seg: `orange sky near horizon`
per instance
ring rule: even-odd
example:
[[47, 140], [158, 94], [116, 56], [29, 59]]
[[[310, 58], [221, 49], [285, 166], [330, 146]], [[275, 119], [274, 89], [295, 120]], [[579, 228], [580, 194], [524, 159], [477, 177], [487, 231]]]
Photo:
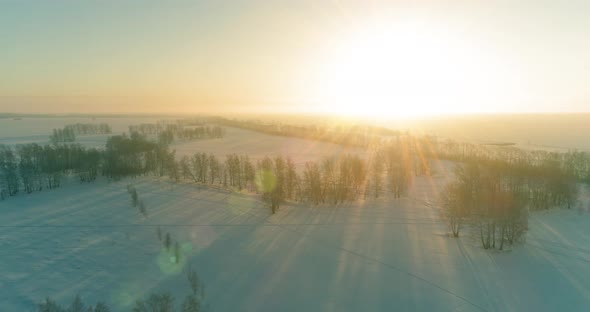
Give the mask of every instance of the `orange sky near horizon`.
[[582, 1], [559, 3], [548, 1], [495, 1], [491, 2], [455, 1], [443, 4], [439, 1], [410, 2], [406, 1], [206, 1], [198, 2], [170, 1], [59, 1], [44, 2], [24, 0], [3, 2], [0, 6], [0, 59], [0, 112], [49, 113], [111, 112], [116, 113], [145, 112], [300, 112], [376, 116], [404, 116], [473, 113], [524, 112], [574, 112], [590, 110], [590, 39], [590, 22], [583, 13], [590, 11], [590, 3]]

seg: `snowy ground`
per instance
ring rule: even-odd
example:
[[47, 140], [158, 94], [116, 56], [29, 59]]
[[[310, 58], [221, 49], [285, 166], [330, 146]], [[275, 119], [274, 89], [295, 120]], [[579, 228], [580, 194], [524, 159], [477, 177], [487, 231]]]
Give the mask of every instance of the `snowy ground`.
[[[590, 213], [579, 210], [563, 210], [537, 214], [532, 217], [527, 242], [506, 252], [492, 252], [481, 249], [477, 240], [469, 237], [454, 239], [447, 236], [447, 228], [440, 220], [437, 208], [431, 204], [443, 177], [417, 179], [409, 198], [398, 200], [384, 198], [334, 207], [308, 207], [297, 204], [285, 205], [275, 216], [263, 207], [256, 196], [206, 188], [190, 184], [177, 184], [147, 178], [81, 185], [74, 182], [59, 189], [10, 199], [1, 203], [0, 260], [0, 311], [28, 311], [47, 295], [59, 301], [69, 301], [77, 292], [90, 303], [100, 299], [110, 302], [117, 311], [127, 311], [136, 298], [157, 290], [177, 291], [179, 300], [186, 292], [186, 282], [182, 272], [189, 264], [198, 271], [207, 288], [207, 300], [214, 311], [407, 311], [587, 311], [590, 307]], [[157, 239], [157, 226], [180, 242], [185, 253], [181, 264], [173, 264]], [[144, 219], [131, 205], [126, 189], [127, 183], [133, 183], [148, 207], [149, 217]]]
[[[276, 215], [271, 215], [256, 195], [231, 192], [190, 184], [176, 184], [151, 178], [127, 179], [114, 183], [102, 179], [90, 185], [70, 181], [60, 189], [19, 196], [0, 202], [0, 311], [33, 311], [36, 303], [49, 296], [65, 304], [78, 292], [87, 302], [106, 301], [117, 311], [128, 311], [135, 300], [154, 291], [173, 290], [179, 302], [188, 291], [183, 271], [189, 266], [197, 270], [206, 286], [206, 297], [212, 311], [583, 311], [590, 311], [590, 191], [585, 190], [582, 204], [574, 209], [536, 213], [531, 216], [526, 243], [504, 252], [482, 250], [476, 237], [450, 238], [434, 203], [438, 191], [445, 182], [448, 163], [435, 163], [435, 177], [417, 179], [407, 198], [397, 200], [386, 197], [346, 205], [314, 207], [293, 203], [283, 206]], [[222, 157], [229, 153], [247, 154], [256, 160], [266, 155], [288, 154], [298, 163], [346, 152], [363, 154], [363, 150], [347, 149], [332, 144], [266, 135], [238, 129], [229, 129], [224, 139], [174, 143], [178, 156], [201, 152], [211, 152]], [[12, 144], [46, 140], [52, 128], [83, 121], [67, 119], [54, 124], [30, 121], [28, 126], [14, 128], [8, 123], [25, 121], [4, 120], [0, 126], [2, 142]], [[156, 236], [157, 226], [181, 243], [184, 255], [180, 264], [173, 264]], [[131, 205], [125, 186], [132, 182], [148, 208], [149, 218], [144, 218]], [[125, 131], [127, 125], [147, 121], [110, 121], [115, 133]], [[82, 144], [100, 146], [107, 136], [81, 138]]]
[[[229, 154], [248, 155], [255, 160], [260, 159], [266, 156], [289, 155], [299, 165], [303, 165], [306, 161], [317, 160], [326, 157], [350, 153], [363, 155], [367, 152], [359, 148], [347, 148], [336, 144], [279, 136], [270, 135], [236, 128], [225, 127], [227, 136], [219, 139], [211, 139], [187, 141], [178, 140], [171, 145], [171, 150], [176, 150], [176, 157], [191, 156], [198, 152], [212, 153], [222, 160]], [[21, 120], [5, 119], [0, 119], [0, 144], [12, 145], [31, 143], [48, 144], [53, 129], [62, 128], [67, 124], [82, 123], [106, 123], [112, 126], [113, 133], [106, 135], [87, 135], [77, 136], [75, 142], [88, 147], [103, 148], [109, 136], [127, 132], [129, 125], [144, 123], [155, 123], [160, 118], [130, 118], [122, 117], [100, 118], [95, 119], [76, 117], [62, 118], [25, 118]]]
[[348, 153], [364, 155], [368, 152], [361, 148], [350, 148], [335, 144], [289, 137], [270, 135], [252, 131], [235, 128], [225, 127], [226, 131], [225, 137], [217, 139], [213, 139], [189, 141], [174, 143], [170, 148], [176, 151], [177, 157], [187, 156], [191, 156], [198, 152], [212, 153], [222, 160], [225, 160], [226, 155], [233, 153], [240, 155], [249, 155], [253, 160], [260, 159], [266, 156], [273, 157], [279, 155], [288, 156], [292, 158], [297, 164], [301, 165], [308, 161], [316, 161], [325, 157], [329, 157]]
[[82, 123], [106, 123], [110, 125], [113, 133], [108, 135], [84, 135], [76, 137], [76, 142], [89, 147], [104, 147], [106, 141], [109, 136], [123, 133], [128, 131], [128, 125], [144, 123], [153, 123], [164, 118], [146, 117], [135, 117], [131, 118], [127, 117], [99, 117], [94, 119], [86, 117], [24, 117], [20, 120], [15, 120], [11, 118], [0, 118], [0, 144], [12, 145], [32, 143], [49, 144], [49, 138], [52, 133], [53, 129], [59, 129], [69, 124]]

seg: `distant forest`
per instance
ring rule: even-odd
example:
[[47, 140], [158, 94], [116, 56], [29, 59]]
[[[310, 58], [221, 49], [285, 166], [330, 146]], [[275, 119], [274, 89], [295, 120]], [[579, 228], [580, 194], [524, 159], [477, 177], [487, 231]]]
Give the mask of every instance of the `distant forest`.
[[129, 133], [138, 133], [145, 136], [156, 136], [159, 142], [170, 144], [176, 140], [193, 140], [208, 139], [221, 138], [225, 136], [225, 129], [219, 126], [206, 126], [203, 121], [197, 120], [178, 120], [174, 123], [166, 122], [148, 123], [129, 126]]
[[95, 124], [88, 124], [76, 123], [78, 124], [67, 125], [62, 129], [53, 129], [53, 133], [50, 137], [50, 142], [54, 144], [60, 143], [71, 142], [75, 141], [76, 136], [83, 135], [108, 134], [112, 133], [111, 127], [107, 123]]
[[382, 136], [390, 136], [399, 135], [401, 132], [383, 127], [371, 126], [363, 125], [365, 126], [339, 126], [335, 127], [319, 126], [315, 125], [311, 126], [291, 125], [283, 123], [270, 123], [253, 120], [242, 120], [230, 119], [219, 117], [212, 117], [211, 121], [217, 124], [260, 132], [268, 134], [322, 141], [353, 147], [365, 147], [376, 144], [382, 141]]

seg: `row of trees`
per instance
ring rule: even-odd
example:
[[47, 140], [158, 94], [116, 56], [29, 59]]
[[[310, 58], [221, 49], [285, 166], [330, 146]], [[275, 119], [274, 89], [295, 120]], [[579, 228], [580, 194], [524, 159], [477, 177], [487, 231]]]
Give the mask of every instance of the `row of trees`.
[[261, 193], [264, 202], [268, 203], [273, 213], [278, 209], [281, 203], [288, 199], [309, 202], [316, 204], [331, 202], [336, 203], [356, 199], [365, 178], [366, 166], [364, 161], [357, 156], [347, 155], [337, 159], [327, 158], [321, 162], [308, 162], [300, 175], [292, 159], [279, 156], [272, 158], [266, 157], [254, 163], [248, 156], [232, 154], [226, 156], [225, 161], [221, 162], [217, 157], [203, 153], [197, 153], [191, 157], [184, 157], [180, 162], [179, 166], [182, 170], [181, 177], [200, 183], [218, 184], [223, 186], [254, 191]]
[[340, 157], [325, 158], [317, 162], [306, 162], [300, 169], [291, 158], [282, 156], [266, 157], [255, 162], [245, 155], [230, 154], [222, 161], [212, 154], [197, 153], [190, 157], [185, 156], [176, 164], [168, 166], [170, 176], [199, 183], [217, 184], [221, 186], [258, 192], [274, 213], [286, 199], [317, 204], [331, 203], [336, 204], [355, 200], [362, 196], [370, 196], [379, 197], [387, 189], [398, 197], [404, 194], [412, 180], [413, 168], [410, 161], [404, 160], [402, 151], [394, 149], [393, 145], [385, 149], [379, 150], [368, 161], [356, 155], [344, 155]]
[[566, 176], [572, 176], [576, 178], [578, 182], [590, 183], [590, 153], [579, 151], [558, 152], [554, 151], [538, 150], [528, 150], [522, 149], [509, 145], [491, 145], [477, 144], [466, 142], [459, 142], [452, 140], [439, 141], [436, 137], [424, 137], [415, 140], [421, 141], [423, 146], [429, 146], [425, 151], [430, 158], [447, 159], [460, 162], [475, 161], [488, 161], [492, 160], [504, 162], [511, 165], [534, 168], [544, 168]]
[[280, 202], [286, 198], [294, 198], [296, 185], [298, 180], [294, 162], [290, 159], [280, 156], [273, 159], [267, 157], [255, 164], [247, 155], [228, 154], [222, 163], [214, 154], [197, 153], [190, 157], [185, 156], [181, 159], [178, 166], [182, 170], [180, 174], [171, 173], [171, 176], [177, 176], [200, 183], [217, 184], [221, 186], [260, 192], [263, 194], [263, 199], [270, 204], [274, 213]]
[[75, 129], [69, 128], [65, 128], [63, 129], [53, 129], [53, 132], [51, 136], [50, 134], [50, 142], [54, 144], [63, 143], [74, 142], [76, 137], [74, 130]]
[[576, 201], [578, 194], [578, 189], [575, 177], [564, 172], [555, 164], [549, 164], [538, 166], [525, 165], [519, 166], [496, 160], [488, 161], [471, 161], [457, 166], [455, 172], [456, 179], [446, 187], [441, 196], [441, 203], [449, 220], [449, 224], [454, 236], [459, 236], [460, 229], [465, 224], [475, 225], [478, 230], [484, 248], [503, 248], [505, 241], [510, 244], [522, 238], [527, 229], [528, 211], [534, 209], [553, 207], [570, 207]]
[[[526, 151], [501, 149], [496, 151], [493, 156], [488, 155], [479, 150], [477, 155], [465, 156], [459, 163], [478, 163], [502, 172], [512, 180], [526, 188], [529, 207], [534, 210], [547, 209], [554, 207], [564, 207], [571, 208], [577, 198], [579, 182], [585, 182], [581, 169], [574, 168], [582, 168], [584, 153], [575, 152], [565, 153], [556, 153], [537, 151]], [[466, 155], [470, 155], [469, 151]]]
[[[488, 161], [493, 160], [505, 162], [511, 165], [534, 167], [536, 171], [549, 170], [553, 173], [541, 173], [545, 175], [560, 175], [568, 177], [574, 176], [579, 182], [590, 183], [590, 152], [570, 151], [565, 153], [540, 150], [528, 150], [517, 148], [510, 143], [488, 144], [481, 144], [466, 142], [460, 142], [449, 139], [442, 140], [434, 136], [419, 136], [374, 126], [343, 125], [335, 126], [318, 126], [292, 125], [281, 123], [271, 123], [254, 120], [241, 120], [216, 117], [210, 119], [210, 122], [278, 135], [298, 137], [315, 140], [321, 140], [343, 145], [369, 147], [378, 148], [391, 143], [406, 151], [413, 160], [412, 164], [419, 174], [428, 174], [428, 168], [421, 165], [426, 163], [425, 159], [445, 159], [462, 162], [471, 161]], [[357, 139], [361, 137], [365, 139]]]
[[167, 123], [163, 121], [158, 121], [160, 122], [152, 123], [144, 123], [136, 125], [131, 125], [127, 128], [129, 128], [129, 133], [137, 132], [143, 135], [156, 135], [165, 130], [166, 130], [166, 127]]
[[255, 162], [245, 155], [229, 154], [222, 160], [211, 154], [202, 153], [176, 160], [174, 151], [170, 151], [167, 145], [151, 141], [136, 132], [130, 135], [113, 136], [108, 139], [104, 150], [88, 149], [76, 144], [47, 145], [43, 146], [35, 144], [21, 145], [14, 150], [6, 146], [0, 147], [0, 188], [4, 197], [14, 195], [21, 189], [28, 193], [46, 188], [58, 188], [63, 174], [76, 173], [82, 182], [94, 181], [99, 174], [115, 179], [127, 176], [136, 176], [150, 174], [161, 176], [167, 175], [177, 182], [181, 179], [262, 193], [263, 199], [275, 212], [284, 200], [296, 200], [314, 204], [337, 203], [355, 200], [361, 195], [379, 197], [386, 187], [398, 197], [404, 193], [411, 181], [412, 172], [411, 157], [401, 148], [392, 145], [374, 152], [372, 157], [367, 160], [351, 154], [336, 158], [326, 158], [317, 162], [308, 162], [298, 169], [292, 159], [279, 156], [272, 158], [267, 157]]
[[170, 143], [176, 140], [191, 140], [208, 139], [221, 138], [225, 136], [225, 129], [221, 127], [217, 126], [202, 126], [192, 127], [188, 128], [181, 125], [167, 125], [165, 130], [158, 133], [159, 141], [162, 141]]
[[101, 154], [99, 150], [92, 148], [85, 148], [77, 144], [43, 145], [33, 143], [31, 144], [18, 145], [15, 149], [4, 145], [0, 145], [0, 194], [2, 198], [15, 195], [21, 190], [28, 193], [45, 189], [52, 189], [60, 186], [63, 175], [71, 173], [77, 175], [82, 183], [94, 181], [99, 173]]
[[137, 208], [139, 213], [145, 218], [148, 218], [148, 212], [145, 204], [143, 200], [140, 200], [139, 197], [138, 193], [135, 187], [131, 185], [127, 185], [127, 190], [130, 196], [131, 200], [131, 204], [132, 206]]
[[[153, 293], [145, 299], [140, 299], [136, 301], [132, 309], [133, 312], [172, 312], [176, 311], [189, 312], [200, 312], [209, 311], [209, 305], [205, 305], [205, 288], [195, 271], [189, 268], [187, 271], [187, 278], [189, 286], [189, 293], [182, 302], [182, 304], [177, 307], [174, 296], [170, 292], [157, 293]], [[46, 299], [37, 306], [37, 312], [110, 312], [111, 310], [107, 304], [99, 302], [95, 305], [86, 305], [78, 294], [73, 300], [69, 306], [65, 307], [61, 305], [49, 298]]]
[[348, 126], [344, 125], [334, 126], [310, 125], [311, 126], [299, 125], [293, 125], [281, 123], [273, 123], [263, 122], [256, 120], [244, 120], [230, 119], [219, 117], [210, 118], [211, 122], [226, 126], [239, 128], [275, 135], [301, 138], [338, 144], [343, 146], [366, 147], [379, 144], [382, 136], [398, 135], [397, 131], [388, 129], [383, 127], [369, 126]]
[[75, 124], [67, 125], [62, 129], [54, 129], [50, 137], [50, 141], [52, 144], [67, 143], [74, 142], [77, 135], [104, 134], [110, 134], [112, 131], [110, 125], [105, 123], [95, 124], [90, 123], [88, 124], [77, 123]]
[[109, 134], [113, 132], [109, 124], [103, 123], [96, 124], [94, 123], [75, 123], [77, 124], [72, 124], [64, 126], [64, 130], [71, 130], [76, 135], [84, 135], [105, 134]]
[[[63, 174], [76, 173], [82, 182], [94, 181], [100, 172], [110, 178], [151, 174], [162, 176], [168, 175], [175, 180], [186, 179], [200, 183], [219, 184], [224, 186], [261, 192], [266, 202], [276, 210], [282, 200], [293, 199], [317, 204], [324, 203], [336, 203], [355, 199], [360, 194], [378, 197], [386, 189], [398, 197], [402, 196], [415, 176], [430, 173], [428, 158], [433, 155], [434, 145], [414, 140], [410, 137], [399, 137], [383, 147], [373, 150], [369, 159], [364, 160], [354, 156], [345, 156], [304, 164], [302, 170], [296, 170], [293, 162], [287, 158], [264, 159], [254, 163], [246, 156], [228, 155], [223, 162], [213, 155], [201, 153], [175, 161], [175, 154], [166, 144], [153, 142], [136, 132], [129, 135], [112, 136], [108, 140], [104, 150], [87, 149], [75, 144], [41, 145], [33, 144], [20, 145], [15, 149], [4, 146], [0, 147], [0, 194], [4, 197], [15, 195], [20, 189], [28, 193], [48, 188], [59, 187]], [[525, 185], [528, 191], [528, 204], [531, 209], [544, 209], [556, 206], [571, 206], [575, 201], [577, 193], [576, 173], [578, 169], [563, 169], [568, 168], [583, 168], [583, 153], [556, 157], [554, 153], [516, 153], [522, 156], [506, 158], [507, 152], [496, 153], [496, 158], [484, 157], [482, 150], [475, 149], [467, 153], [461, 162], [477, 162], [491, 164], [521, 185]], [[534, 161], [521, 155], [535, 155]], [[268, 185], [276, 185], [270, 192]], [[566, 167], [562, 159], [568, 159]]]
[[[263, 122], [255, 120], [242, 120], [213, 117], [208, 120], [217, 124], [247, 129], [277, 135], [300, 137], [308, 139], [326, 141], [347, 146], [360, 146], [378, 149], [391, 144], [395, 145], [396, 149], [404, 152], [403, 158], [406, 168], [411, 167], [416, 171], [413, 175], [429, 174], [428, 159], [446, 159], [460, 162], [477, 161], [500, 161], [513, 168], [519, 167], [528, 168], [523, 170], [535, 171], [534, 175], [538, 175], [543, 177], [545, 188], [537, 193], [536, 208], [548, 208], [565, 200], [552, 195], [550, 189], [572, 188], [573, 179], [579, 182], [590, 183], [590, 153], [581, 151], [555, 152], [540, 150], [528, 150], [517, 148], [512, 143], [482, 144], [456, 141], [449, 139], [442, 140], [434, 136], [422, 135], [416, 135], [374, 126], [342, 125], [335, 126], [301, 125], [294, 125], [282, 123]], [[377, 179], [371, 188], [379, 190], [383, 184]], [[395, 171], [394, 167], [388, 166], [387, 171]], [[396, 179], [395, 175], [388, 175], [392, 179]]]
[[162, 176], [168, 172], [171, 171], [169, 167], [174, 164], [175, 153], [169, 151], [168, 146], [164, 144], [160, 144], [149, 140], [146, 137], [135, 132], [129, 136], [125, 134], [111, 137], [108, 139], [103, 153], [102, 174], [110, 178], [117, 179], [127, 176], [131, 176], [135, 177], [152, 173]]
[[163, 122], [134, 125], [129, 126], [129, 133], [138, 133], [145, 136], [152, 135], [156, 136], [158, 138], [158, 142], [165, 144], [169, 144], [177, 140], [193, 140], [219, 138], [225, 136], [225, 129], [219, 126], [208, 126], [204, 125], [192, 126], [187, 126], [187, 123], [179, 120], [174, 123], [169, 123]]
[[[159, 241], [163, 246], [167, 252], [171, 253], [170, 260], [177, 264], [180, 262], [182, 254], [179, 242], [177, 241], [174, 242], [169, 232], [164, 235], [159, 225], [156, 230], [157, 236]], [[173, 246], [173, 250], [171, 250], [172, 248]]]
[[310, 202], [316, 204], [331, 202], [336, 203], [354, 199], [361, 189], [362, 182], [365, 178], [366, 168], [365, 162], [357, 156], [347, 155], [336, 159], [328, 158], [321, 162], [307, 162], [300, 176], [293, 160], [287, 157], [279, 156], [272, 158], [266, 157], [256, 162], [251, 161], [248, 156], [233, 154], [227, 155], [224, 161], [220, 161], [214, 154], [196, 153], [192, 157], [184, 156], [177, 165], [170, 168], [178, 168], [182, 172], [177, 173], [171, 172], [170, 176], [174, 176], [199, 183], [218, 184], [224, 187], [229, 187], [241, 190], [245, 189], [261, 193], [264, 201], [268, 203], [274, 214], [283, 201], [287, 199]]
[[101, 174], [110, 178], [117, 179], [127, 176], [137, 176], [152, 173], [160, 176], [176, 172], [175, 152], [170, 152], [167, 146], [153, 142], [134, 132], [131, 136], [123, 135], [113, 136], [108, 139], [104, 150], [84, 147], [78, 144], [66, 144], [40, 145], [35, 143], [19, 145], [14, 148], [0, 144], [0, 194], [2, 199], [15, 195], [20, 191], [27, 193], [60, 187], [64, 175], [73, 174], [79, 177], [80, 182], [92, 182]]
[[95, 305], [87, 305], [84, 303], [78, 294], [67, 308], [60, 305], [50, 298], [46, 298], [43, 302], [38, 305], [38, 312], [110, 312], [111, 310], [105, 303], [99, 302]]

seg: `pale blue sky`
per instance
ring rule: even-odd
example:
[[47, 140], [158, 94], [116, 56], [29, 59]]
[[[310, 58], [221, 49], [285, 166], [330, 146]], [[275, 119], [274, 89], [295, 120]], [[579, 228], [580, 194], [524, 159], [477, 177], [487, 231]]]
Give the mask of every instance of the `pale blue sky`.
[[[0, 0], [0, 111], [24, 112], [145, 111], [199, 111], [212, 107], [234, 110], [249, 107], [297, 108], [319, 105], [316, 94], [308, 90], [322, 89], [317, 79], [325, 51], [333, 51], [336, 42], [375, 20], [415, 19], [425, 22], [432, 31], [446, 29], [475, 49], [482, 49], [510, 69], [497, 79], [511, 80], [510, 86], [499, 84], [487, 92], [516, 94], [498, 98], [498, 104], [469, 98], [476, 111], [590, 111], [590, 1], [451, 1], [444, 5], [439, 1], [225, 1], [128, 1]], [[519, 79], [511, 81], [514, 72], [519, 74]]]

